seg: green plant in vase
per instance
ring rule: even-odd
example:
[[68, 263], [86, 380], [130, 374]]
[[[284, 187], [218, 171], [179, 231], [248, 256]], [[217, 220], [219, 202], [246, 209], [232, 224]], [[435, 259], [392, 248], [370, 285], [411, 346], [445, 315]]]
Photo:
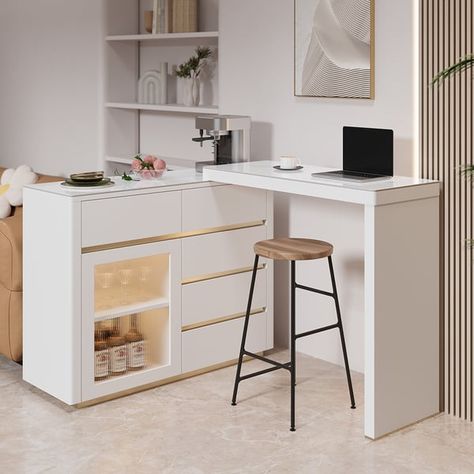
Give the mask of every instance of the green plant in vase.
[[183, 80], [183, 99], [184, 105], [191, 106], [195, 106], [199, 105], [200, 99], [200, 89], [199, 78], [201, 73], [212, 53], [211, 49], [207, 47], [198, 46], [195, 51], [195, 54], [187, 61], [178, 66], [176, 72], [177, 77]]

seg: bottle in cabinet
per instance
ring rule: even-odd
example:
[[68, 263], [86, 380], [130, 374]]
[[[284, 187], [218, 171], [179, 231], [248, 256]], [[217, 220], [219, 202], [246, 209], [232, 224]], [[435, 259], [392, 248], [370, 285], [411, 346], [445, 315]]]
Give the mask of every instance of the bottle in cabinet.
[[95, 352], [95, 358], [94, 375], [95, 381], [100, 381], [106, 379], [109, 375], [109, 363], [110, 359], [109, 354], [109, 349], [104, 331], [100, 329], [95, 331], [95, 342], [94, 346]]
[[129, 370], [139, 370], [145, 368], [145, 341], [143, 336], [138, 327], [138, 314], [134, 314], [130, 316], [130, 323], [129, 330], [125, 337], [127, 348], [127, 366]]
[[120, 335], [120, 322], [118, 318], [113, 320], [112, 331], [108, 341], [110, 358], [110, 374], [115, 376], [122, 375], [126, 372], [127, 368], [127, 350], [125, 341], [124, 337]]

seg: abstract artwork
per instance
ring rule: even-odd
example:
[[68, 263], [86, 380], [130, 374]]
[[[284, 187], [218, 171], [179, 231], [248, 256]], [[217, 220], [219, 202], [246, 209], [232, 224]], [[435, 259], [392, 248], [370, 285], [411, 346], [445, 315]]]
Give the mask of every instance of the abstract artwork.
[[374, 98], [374, 0], [295, 0], [295, 96], [354, 98]]

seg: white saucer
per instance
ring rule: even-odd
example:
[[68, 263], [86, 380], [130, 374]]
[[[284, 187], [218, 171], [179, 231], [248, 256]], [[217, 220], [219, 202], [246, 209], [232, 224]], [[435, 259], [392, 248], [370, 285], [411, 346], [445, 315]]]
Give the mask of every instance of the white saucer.
[[284, 171], [282, 172], [289, 171], [297, 171], [303, 169], [303, 166], [300, 165], [294, 168], [281, 168], [280, 164], [275, 166], [273, 166], [273, 168], [279, 171]]

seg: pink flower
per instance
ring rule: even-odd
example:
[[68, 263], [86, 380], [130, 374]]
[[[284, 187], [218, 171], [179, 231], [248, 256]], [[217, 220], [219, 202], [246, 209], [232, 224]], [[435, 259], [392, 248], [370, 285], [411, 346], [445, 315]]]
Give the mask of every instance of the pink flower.
[[167, 165], [165, 161], [159, 158], [158, 158], [154, 161], [153, 165], [154, 169], [158, 171], [161, 170], [165, 170]]
[[154, 163], [157, 159], [156, 157], [151, 155], [148, 155], [143, 158], [143, 161], [148, 164], [153, 165]]
[[135, 158], [135, 159], [132, 160], [132, 165], [131, 163], [132, 170], [137, 171], [142, 169], [142, 165], [141, 161]]
[[144, 179], [152, 179], [154, 176], [154, 172], [150, 170], [142, 170], [140, 174], [143, 180]]

